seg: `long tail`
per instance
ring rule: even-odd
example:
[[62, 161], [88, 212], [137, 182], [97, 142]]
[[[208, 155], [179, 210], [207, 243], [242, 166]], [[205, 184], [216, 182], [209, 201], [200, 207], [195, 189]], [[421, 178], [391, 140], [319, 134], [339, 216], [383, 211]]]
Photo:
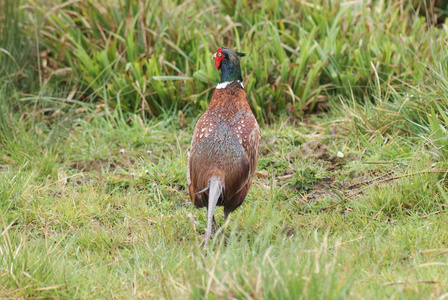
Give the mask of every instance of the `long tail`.
[[205, 241], [204, 247], [206, 246], [209, 239], [212, 233], [212, 227], [214, 224], [214, 212], [220, 196], [222, 192], [222, 188], [223, 184], [221, 179], [217, 176], [212, 176], [209, 181], [209, 194], [207, 214], [207, 225]]

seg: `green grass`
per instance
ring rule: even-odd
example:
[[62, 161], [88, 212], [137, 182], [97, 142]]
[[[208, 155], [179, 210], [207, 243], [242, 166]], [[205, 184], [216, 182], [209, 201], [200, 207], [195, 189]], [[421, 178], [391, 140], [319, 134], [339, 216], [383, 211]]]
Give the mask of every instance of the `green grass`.
[[444, 61], [446, 41], [440, 30], [428, 24], [410, 3], [401, 4], [394, 1], [379, 1], [366, 4], [362, 1], [258, 1], [203, 1], [198, 5], [179, 4], [175, 1], [165, 1], [157, 4], [149, 0], [138, 2], [120, 0], [100, 1], [93, 0], [63, 3], [59, 0], [30, 2], [28, 9], [31, 17], [27, 21], [26, 33], [33, 37], [37, 34], [44, 51], [43, 77], [57, 84], [72, 83], [78, 99], [85, 101], [90, 99], [145, 116], [157, 116], [167, 112], [181, 110], [194, 115], [203, 110], [219, 77], [209, 57], [220, 46], [230, 46], [248, 54], [242, 63], [244, 80], [250, 103], [259, 121], [272, 122], [283, 112], [295, 116], [326, 108], [326, 99], [341, 96], [348, 98], [355, 96], [359, 102], [388, 99], [391, 90], [406, 92], [409, 86], [419, 86], [428, 76], [427, 65]]
[[[90, 297], [223, 298], [276, 298], [287, 299], [301, 295], [305, 298], [390, 298], [438, 297], [445, 293], [447, 271], [445, 209], [448, 199], [444, 181], [447, 164], [438, 158], [433, 146], [398, 137], [388, 144], [382, 139], [364, 140], [362, 136], [342, 131], [334, 137], [320, 124], [335, 121], [327, 117], [299, 127], [280, 122], [263, 130], [260, 168], [269, 172], [267, 178], [257, 178], [243, 206], [236, 211], [203, 253], [201, 246], [205, 223], [205, 211], [196, 210], [188, 200], [185, 174], [191, 127], [181, 129], [174, 118], [146, 123], [144, 127], [135, 121], [129, 125], [108, 123], [102, 118], [78, 122], [56, 150], [47, 153], [54, 161], [53, 170], [44, 176], [40, 164], [20, 164], [21, 160], [10, 157], [10, 163], [2, 165], [1, 179], [2, 226], [0, 272], [1, 294], [6, 297]], [[319, 138], [329, 155], [292, 159], [290, 154], [306, 142]], [[346, 202], [327, 210], [321, 210], [345, 198]], [[218, 209], [218, 223], [223, 223], [223, 213]], [[6, 151], [13, 147], [18, 150], [16, 143], [6, 144]], [[379, 183], [380, 179], [395, 178], [391, 181]], [[446, 169], [435, 173], [424, 173], [436, 169]], [[344, 158], [336, 158], [339, 151], [344, 153]]]
[[[366, 1], [228, 1], [178, 2], [128, 1], [0, 1], [0, 109], [0, 298], [46, 298], [337, 299], [445, 299], [448, 274], [446, 211], [448, 204], [448, 118], [447, 27], [430, 24], [408, 2]], [[185, 172], [192, 131], [199, 114], [205, 109], [219, 77], [209, 58], [217, 46], [227, 45], [249, 54], [242, 63], [249, 101], [260, 122], [262, 135], [258, 172], [244, 204], [223, 224], [223, 210], [217, 209], [218, 234], [201, 250], [206, 223], [205, 210], [198, 210], [189, 202]], [[6, 12], [14, 18], [4, 18]]]

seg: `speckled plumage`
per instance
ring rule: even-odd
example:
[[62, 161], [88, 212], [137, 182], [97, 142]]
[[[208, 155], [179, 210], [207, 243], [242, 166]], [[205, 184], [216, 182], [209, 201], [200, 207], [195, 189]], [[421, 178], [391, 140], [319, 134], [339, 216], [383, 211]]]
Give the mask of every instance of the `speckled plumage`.
[[258, 124], [250, 109], [245, 92], [238, 83], [232, 83], [228, 88], [220, 90], [215, 90], [208, 108], [198, 121], [194, 131], [189, 160], [189, 189], [191, 201], [198, 207], [207, 207], [208, 197], [208, 192], [197, 193], [206, 188], [211, 175], [217, 175], [224, 179], [223, 192], [218, 202], [218, 206], [224, 206], [225, 212], [229, 213], [235, 210], [243, 201], [250, 186], [257, 163], [260, 135]]
[[222, 89], [215, 89], [210, 104], [206, 111], [199, 119], [195, 127], [189, 156], [187, 176], [189, 187], [190, 198], [196, 207], [209, 207], [209, 200], [210, 182], [213, 177], [219, 184], [217, 206], [224, 206], [225, 217], [240, 206], [245, 198], [250, 187], [258, 159], [260, 136], [259, 126], [250, 108], [246, 93], [241, 84], [236, 80], [231, 82]]

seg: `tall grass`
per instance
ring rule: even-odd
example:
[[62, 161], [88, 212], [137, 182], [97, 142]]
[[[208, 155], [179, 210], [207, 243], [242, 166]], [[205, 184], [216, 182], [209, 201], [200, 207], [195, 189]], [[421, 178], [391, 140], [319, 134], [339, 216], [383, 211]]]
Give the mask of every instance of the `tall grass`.
[[[28, 31], [28, 35], [24, 34], [25, 15], [23, 10], [19, 9], [20, 1], [6, 0], [0, 1], [0, 81], [2, 85], [7, 84], [9, 90], [17, 88], [26, 91], [33, 89], [36, 85], [37, 74], [36, 70], [37, 64], [31, 63], [36, 60], [34, 56], [36, 46], [29, 37], [33, 32]], [[4, 99], [7, 101], [10, 99]]]
[[404, 84], [417, 84], [423, 80], [425, 64], [434, 62], [433, 51], [441, 51], [444, 37], [441, 31], [428, 25], [411, 3], [404, 4], [393, 1], [335, 1], [265, 1], [259, 2], [207, 1], [195, 4], [188, 2], [178, 5], [176, 1], [153, 2], [148, 0], [139, 2], [82, 0], [74, 2], [50, 2], [54, 6], [48, 13], [43, 1], [33, 5], [32, 10], [39, 17], [30, 23], [30, 27], [38, 26], [40, 41], [47, 54], [46, 73], [56, 77], [57, 70], [64, 70], [64, 76], [57, 77], [60, 82], [67, 81], [66, 71], [73, 76], [73, 83], [78, 87], [78, 99], [93, 99], [112, 106], [120, 105], [129, 112], [155, 116], [167, 111], [180, 109], [196, 113], [204, 108], [219, 77], [209, 57], [218, 46], [227, 45], [249, 54], [242, 62], [245, 85], [251, 105], [259, 120], [269, 121], [282, 112], [297, 115], [325, 108], [327, 99], [339, 95], [349, 98], [353, 96], [364, 102], [378, 100], [369, 96], [373, 85], [386, 92], [378, 97], [386, 97], [389, 86], [398, 89]]
[[[12, 18], [1, 17], [0, 71], [4, 83], [0, 88], [0, 298], [208, 298], [283, 299], [300, 298], [325, 299], [446, 298], [447, 275], [446, 236], [448, 141], [447, 26], [435, 27], [406, 1], [251, 1], [215, 0], [196, 1], [46, 0], [20, 2], [0, 0], [0, 15], [11, 14]], [[194, 118], [205, 108], [219, 76], [210, 58], [212, 51], [225, 44], [248, 54], [242, 61], [245, 86], [253, 109], [260, 121], [274, 123], [263, 127], [258, 171], [266, 171], [256, 178], [246, 200], [224, 226], [222, 210], [217, 211], [217, 225], [223, 225], [205, 250], [201, 252], [201, 236], [205, 227], [204, 210], [198, 210], [189, 202], [185, 172]], [[324, 109], [329, 111], [323, 114], [300, 116]], [[320, 153], [304, 146], [319, 145]], [[290, 117], [279, 122], [286, 112]]]

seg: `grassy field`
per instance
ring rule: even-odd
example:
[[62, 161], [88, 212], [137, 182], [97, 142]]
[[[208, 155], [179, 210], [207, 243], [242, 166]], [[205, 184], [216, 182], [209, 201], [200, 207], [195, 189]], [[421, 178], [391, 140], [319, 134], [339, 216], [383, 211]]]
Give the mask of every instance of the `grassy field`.
[[[203, 299], [446, 299], [448, 295], [448, 234], [447, 230], [448, 174], [448, 26], [429, 23], [411, 3], [386, 1], [210, 1], [178, 3], [172, 0], [157, 4], [147, 1], [24, 1], [19, 8], [15, 1], [0, 1], [0, 113], [0, 298], [182, 298]], [[217, 221], [221, 229], [203, 251], [201, 245], [206, 224], [205, 210], [197, 210], [189, 202], [186, 179], [187, 154], [194, 124], [206, 106], [219, 77], [209, 58], [217, 46], [226, 45], [248, 53], [242, 61], [244, 80], [251, 106], [261, 125], [262, 137], [257, 176], [244, 204], [223, 224], [223, 211], [218, 208]]]

